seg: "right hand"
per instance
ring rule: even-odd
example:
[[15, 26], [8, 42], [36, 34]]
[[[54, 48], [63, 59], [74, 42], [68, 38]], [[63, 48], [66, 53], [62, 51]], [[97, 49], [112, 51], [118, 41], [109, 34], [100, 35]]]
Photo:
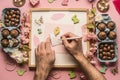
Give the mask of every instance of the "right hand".
[[70, 32], [67, 33], [62, 36], [62, 38], [63, 44], [70, 54], [72, 54], [74, 57], [80, 54], [81, 55], [83, 55], [82, 46], [82, 39], [78, 39], [68, 40], [66, 38], [76, 37], [76, 35]]

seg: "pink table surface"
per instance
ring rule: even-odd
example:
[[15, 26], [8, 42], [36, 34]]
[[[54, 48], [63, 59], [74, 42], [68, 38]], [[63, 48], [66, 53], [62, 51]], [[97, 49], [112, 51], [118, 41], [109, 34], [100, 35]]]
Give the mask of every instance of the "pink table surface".
[[[17, 67], [14, 71], [10, 72], [5, 69], [6, 61], [7, 63], [8, 59], [5, 54], [5, 53], [2, 52], [0, 48], [0, 80], [33, 80], [34, 75], [34, 71], [30, 71], [28, 68], [28, 66], [26, 66], [22, 68], [17, 66]], [[36, 7], [39, 8], [91, 8], [91, 4], [86, 1], [88, 0], [81, 0], [77, 1], [73, 0], [69, 0], [68, 6], [62, 6], [61, 4], [62, 0], [55, 0], [53, 4], [52, 2], [51, 4], [47, 2], [49, 1], [45, 0], [40, 0], [40, 2], [39, 6]], [[120, 27], [120, 16], [115, 9], [115, 8], [112, 2], [114, 0], [109, 0], [110, 6], [110, 8], [108, 12], [107, 13], [111, 16], [112, 20], [116, 22], [117, 28], [117, 41], [118, 49], [118, 53], [120, 53], [120, 47], [119, 49], [120, 43], [120, 38], [119, 34], [120, 30], [119, 25]], [[70, 69], [53, 69], [53, 71], [57, 71], [60, 73], [56, 76], [60, 76], [62, 77], [57, 80], [61, 80], [70, 80], [70, 79], [67, 72]], [[16, 7], [14, 6], [13, 6], [12, 1], [13, 0], [0, 0], [0, 16], [1, 14], [3, 9], [8, 7]], [[110, 73], [110, 68], [112, 68], [112, 66], [109, 66], [108, 70], [107, 68], [106, 74], [104, 74], [107, 79], [108, 80], [120, 80], [120, 68], [119, 70], [119, 74], [115, 75], [115, 76]], [[32, 8], [29, 3], [29, 0], [26, 0], [26, 4], [22, 7], [18, 8], [23, 12], [29, 12], [29, 9]], [[27, 72], [22, 76], [18, 76], [16, 72], [17, 68], [18, 70], [19, 68], [22, 69], [27, 69]], [[75, 69], [75, 73], [78, 75], [77, 78], [73, 79], [74, 80], [80, 80], [79, 73], [78, 74], [79, 70], [77, 69]], [[118, 69], [120, 65], [120, 59], [118, 59], [117, 65], [118, 63]], [[95, 5], [98, 0], [96, 0], [94, 4], [94, 7]], [[96, 67], [99, 68], [99, 64], [97, 64]], [[50, 80], [54, 80], [53, 77], [52, 79], [48, 79]], [[118, 58], [120, 58], [120, 54], [119, 56]], [[0, 17], [1, 19], [1, 15]]]

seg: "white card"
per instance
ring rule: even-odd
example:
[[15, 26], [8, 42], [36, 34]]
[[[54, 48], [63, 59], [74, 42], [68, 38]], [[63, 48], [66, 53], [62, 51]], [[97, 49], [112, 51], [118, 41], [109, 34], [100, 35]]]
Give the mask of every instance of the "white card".
[[51, 33], [50, 36], [51, 42], [53, 47], [59, 45], [63, 44], [62, 43], [62, 38], [61, 40], [60, 36], [55, 36], [55, 35]]

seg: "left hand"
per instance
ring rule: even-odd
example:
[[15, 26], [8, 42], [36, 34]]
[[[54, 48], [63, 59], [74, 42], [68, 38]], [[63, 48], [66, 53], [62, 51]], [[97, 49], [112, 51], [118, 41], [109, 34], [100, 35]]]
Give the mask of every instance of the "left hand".
[[35, 49], [36, 63], [36, 67], [39, 68], [40, 67], [50, 69], [52, 68], [55, 61], [55, 50], [54, 52], [51, 48], [51, 45], [50, 38], [47, 38], [46, 42], [42, 42], [38, 45], [37, 49]]

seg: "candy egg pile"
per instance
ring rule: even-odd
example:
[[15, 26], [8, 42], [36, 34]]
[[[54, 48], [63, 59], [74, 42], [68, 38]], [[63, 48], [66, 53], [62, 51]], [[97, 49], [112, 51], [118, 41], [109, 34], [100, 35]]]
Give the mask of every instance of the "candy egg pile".
[[114, 44], [110, 43], [102, 43], [104, 44], [100, 44], [99, 47], [100, 48], [99, 51], [100, 54], [99, 55], [100, 58], [104, 60], [108, 59], [109, 60], [113, 59], [115, 57]]
[[18, 47], [20, 43], [20, 34], [21, 32], [19, 28], [20, 24], [20, 10], [17, 8], [5, 8], [3, 11], [2, 15], [3, 19], [2, 20], [5, 25], [5, 27], [4, 25], [1, 29], [0, 37], [1, 36], [0, 40], [1, 46], [5, 52], [11, 52], [11, 54], [13, 50], [14, 51], [13, 49], [18, 48]]
[[3, 10], [3, 17], [5, 26], [8, 27], [12, 26], [17, 27], [20, 23], [20, 10], [16, 9], [9, 9], [11, 8], [7, 9], [9, 8]]
[[99, 42], [98, 41], [97, 48], [98, 48], [97, 51], [97, 57], [100, 62], [113, 62], [117, 61], [117, 47], [116, 40], [117, 36], [116, 31], [116, 26], [115, 22], [111, 20], [111, 18], [107, 15], [102, 18], [105, 18], [105, 20], [102, 20], [96, 23], [96, 32], [97, 38]]
[[100, 53], [96, 56], [98, 56], [98, 60], [101, 62], [115, 62], [117, 59], [117, 49], [116, 42], [100, 42], [98, 45], [98, 53]]
[[98, 32], [96, 32], [99, 40], [101, 41], [104, 40], [115, 40], [116, 38], [117, 37], [115, 27], [116, 29], [115, 23], [113, 21], [109, 21], [108, 23], [101, 22], [97, 24], [97, 30], [96, 31]]

